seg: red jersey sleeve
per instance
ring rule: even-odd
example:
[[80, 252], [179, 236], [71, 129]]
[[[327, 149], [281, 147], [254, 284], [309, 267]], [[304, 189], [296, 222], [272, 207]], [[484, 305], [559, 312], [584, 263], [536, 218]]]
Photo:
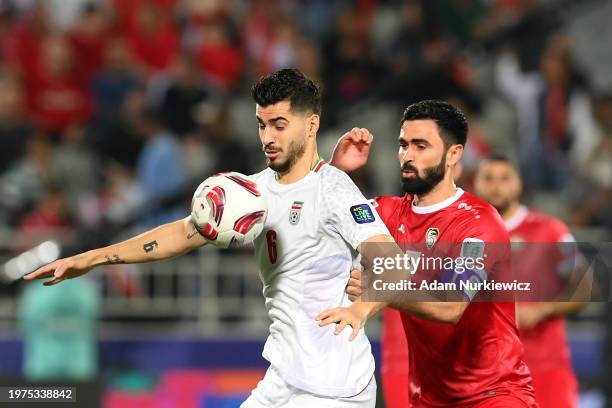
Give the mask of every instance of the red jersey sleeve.
[[371, 205], [375, 208], [378, 214], [389, 230], [391, 232], [395, 231], [399, 225], [401, 216], [398, 215], [402, 213], [402, 204], [405, 200], [405, 198], [401, 196], [379, 196], [370, 200]]
[[546, 221], [546, 227], [550, 232], [550, 239], [552, 243], [557, 243], [558, 252], [555, 256], [556, 272], [561, 279], [567, 279], [578, 268], [586, 267], [586, 260], [580, 252], [577, 247], [575, 239], [567, 227], [562, 221], [555, 218], [549, 217]]

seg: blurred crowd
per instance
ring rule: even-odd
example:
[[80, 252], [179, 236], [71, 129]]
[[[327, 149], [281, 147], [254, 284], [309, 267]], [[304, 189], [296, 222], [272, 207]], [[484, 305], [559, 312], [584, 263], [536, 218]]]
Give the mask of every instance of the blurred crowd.
[[[248, 89], [255, 78], [284, 67], [296, 67], [324, 86], [323, 128], [334, 129], [341, 124], [344, 112], [359, 104], [392, 104], [397, 107], [425, 98], [444, 98], [460, 105], [473, 123], [462, 178], [467, 187], [477, 161], [491, 152], [504, 153], [515, 159], [526, 179], [526, 194], [546, 192], [563, 202], [567, 221], [574, 226], [612, 227], [612, 119], [612, 87], [593, 82], [573, 56], [575, 46], [567, 32], [567, 19], [562, 12], [576, 3], [604, 3], [532, 0], [334, 0], [141, 0], [72, 1], [0, 0], [0, 223], [22, 233], [15, 243], [41, 236], [45, 231], [80, 232], [82, 245], [103, 244], [124, 227], [138, 225], [144, 228], [184, 216], [192, 193], [201, 180], [215, 171], [234, 170], [249, 174], [259, 169], [262, 161]], [[492, 101], [500, 101], [512, 119], [509, 133], [479, 126], [481, 118], [491, 112]], [[238, 127], [250, 138], [237, 137]]]

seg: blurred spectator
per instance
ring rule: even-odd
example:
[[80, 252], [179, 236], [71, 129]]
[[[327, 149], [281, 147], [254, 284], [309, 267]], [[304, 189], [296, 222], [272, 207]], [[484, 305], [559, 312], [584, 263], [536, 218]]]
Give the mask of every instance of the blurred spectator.
[[459, 97], [449, 97], [449, 102], [460, 109], [464, 114], [469, 124], [468, 135], [468, 141], [465, 146], [461, 162], [462, 165], [456, 181], [464, 190], [473, 191], [473, 187], [474, 179], [479, 163], [490, 155], [492, 149], [489, 141], [483, 130], [479, 125], [479, 116], [481, 107], [478, 101], [472, 101], [468, 99]]
[[545, 5], [536, 0], [520, 0], [520, 5], [502, 4], [512, 2], [507, 0], [500, 0], [496, 6], [498, 12], [499, 30], [491, 36], [498, 41], [507, 41], [515, 51], [520, 70], [525, 73], [537, 71], [541, 68], [541, 58], [552, 34], [560, 30], [559, 13], [555, 12], [556, 5], [552, 3]]
[[50, 141], [43, 135], [37, 134], [27, 142], [26, 149], [26, 154], [7, 171], [3, 175], [1, 181], [1, 191], [0, 198], [4, 207], [10, 212], [15, 214], [11, 220], [13, 225], [18, 223], [20, 213], [31, 210], [43, 196], [46, 190], [46, 186], [53, 183], [51, 167], [52, 165], [52, 147]]
[[44, 1], [49, 12], [49, 17], [51, 25], [54, 31], [63, 32], [68, 32], [70, 29], [79, 24], [79, 20], [82, 15], [83, 10], [91, 6], [96, 7], [100, 6], [107, 2], [107, 0], [44, 0]]
[[159, 9], [161, 13], [172, 18], [173, 14], [174, 8], [178, 0], [112, 0], [117, 22], [118, 28], [122, 33], [128, 32], [134, 29], [138, 24], [139, 12], [144, 5], [153, 5]]
[[40, 64], [36, 68], [31, 75], [26, 77], [29, 109], [33, 120], [46, 131], [56, 135], [72, 124], [84, 122], [89, 119], [91, 108], [91, 102], [85, 80], [76, 64], [74, 52], [70, 44], [64, 36], [49, 36], [42, 41], [42, 51]]
[[102, 68], [105, 50], [109, 41], [110, 33], [110, 19], [105, 9], [94, 3], [88, 3], [83, 6], [81, 14], [77, 23], [70, 32], [70, 39], [73, 45], [74, 51], [83, 74], [88, 80], [98, 71]]
[[253, 171], [252, 163], [249, 162], [248, 158], [256, 157], [256, 153], [247, 151], [243, 144], [232, 138], [229, 132], [228, 115], [228, 110], [227, 106], [221, 106], [203, 105], [198, 113], [197, 119], [201, 125], [200, 132], [204, 139], [206, 145], [212, 153], [213, 161], [209, 171], [213, 173], [229, 171], [236, 171], [246, 174], [251, 174]]
[[16, 76], [4, 71], [0, 76], [0, 174], [4, 172], [23, 156], [28, 139], [32, 130], [25, 117], [25, 99], [22, 85]]
[[24, 340], [24, 349], [23, 372], [25, 378], [31, 381], [81, 381], [93, 379], [97, 372], [97, 354], [96, 331], [100, 300], [99, 292], [88, 279], [74, 279], [57, 286], [45, 287], [39, 281], [25, 287], [20, 303], [19, 318]]
[[0, 1], [0, 62], [5, 62], [7, 59], [7, 54], [9, 42], [8, 40], [10, 36], [13, 31], [15, 17], [15, 13], [14, 6], [11, 2], [7, 1]]
[[326, 92], [324, 95], [327, 99], [327, 106], [332, 106], [328, 111], [326, 120], [332, 120], [335, 115], [333, 108], [343, 106], [353, 103], [369, 95], [371, 91], [377, 87], [382, 78], [383, 68], [380, 62], [374, 58], [370, 42], [369, 31], [369, 20], [367, 15], [360, 14], [354, 9], [347, 8], [339, 15], [336, 25], [336, 31], [333, 35], [324, 52], [324, 80]]
[[65, 193], [62, 189], [56, 186], [51, 186], [46, 191], [38, 203], [37, 207], [31, 212], [25, 215], [20, 222], [20, 231], [26, 234], [39, 234], [51, 230], [60, 234], [62, 230], [68, 230], [72, 225], [69, 219], [68, 210]]
[[229, 25], [226, 20], [215, 20], [204, 26], [202, 42], [198, 52], [198, 57], [201, 68], [208, 80], [225, 90], [231, 90], [238, 85], [242, 77], [244, 66], [244, 59], [242, 51], [236, 40], [231, 38]]
[[449, 0], [441, 2], [424, 2], [425, 5], [431, 7], [430, 13], [436, 21], [438, 30], [444, 33], [450, 34], [463, 45], [467, 45], [475, 38], [479, 31], [479, 25], [488, 11], [486, 2], [480, 1]]
[[65, 130], [61, 136], [61, 144], [54, 151], [52, 170], [55, 179], [61, 181], [62, 188], [65, 193], [66, 206], [70, 214], [78, 215], [80, 208], [87, 199], [91, 196], [97, 194], [100, 184], [101, 175], [99, 158], [85, 143], [85, 127], [75, 125]]
[[134, 178], [132, 173], [122, 165], [110, 165], [107, 171], [105, 183], [101, 191], [97, 201], [92, 208], [91, 217], [92, 224], [102, 221], [95, 216], [104, 215], [105, 219], [112, 224], [119, 225], [127, 225], [134, 218], [134, 214], [142, 203], [141, 192], [138, 182]]
[[137, 74], [133, 68], [133, 62], [129, 50], [123, 40], [119, 38], [114, 38], [108, 42], [104, 51], [104, 63], [102, 69], [96, 75], [93, 80], [92, 87], [95, 110], [95, 119], [100, 122], [117, 120], [127, 96], [133, 91], [140, 87], [141, 81]]
[[246, 51], [253, 64], [253, 76], [259, 77], [271, 72], [271, 65], [268, 59], [269, 55], [267, 51], [271, 47], [272, 29], [274, 22], [285, 17], [283, 15], [283, 10], [278, 8], [272, 0], [253, 0], [249, 5], [245, 19], [243, 33]]
[[420, 63], [424, 60], [423, 51], [424, 44], [427, 38], [424, 23], [424, 11], [421, 2], [417, 1], [411, 1], [403, 4], [400, 13], [400, 28], [391, 46], [389, 58], [389, 65], [394, 74], [399, 74], [416, 71]]
[[307, 77], [312, 79], [317, 82], [321, 83], [321, 68], [318, 48], [309, 39], [300, 36], [296, 39], [295, 48], [295, 67], [305, 74]]
[[578, 99], [584, 98], [583, 83], [572, 62], [570, 46], [566, 36], [561, 33], [550, 38], [547, 48], [542, 56], [539, 72], [522, 73], [515, 57], [511, 54], [505, 53], [497, 60], [496, 79], [499, 88], [514, 104], [517, 114], [517, 124], [520, 142], [519, 149], [519, 157], [522, 174], [530, 174], [525, 179], [525, 190], [542, 189], [559, 191], [564, 185], [568, 175], [567, 171], [569, 166], [568, 155], [574, 136], [571, 131], [580, 125], [571, 123], [572, 118], [577, 116], [571, 111], [576, 108]]
[[186, 193], [188, 179], [181, 148], [175, 136], [165, 129], [159, 112], [148, 109], [141, 113], [140, 124], [141, 134], [145, 139], [145, 145], [138, 158], [136, 170], [137, 179], [142, 193], [142, 208], [137, 214], [144, 227], [151, 227], [159, 225], [184, 217], [186, 208], [184, 200]]
[[574, 168], [577, 173], [575, 190], [573, 196], [577, 198], [574, 203], [572, 219], [573, 225], [604, 225], [612, 230], [612, 216], [610, 212], [612, 205], [612, 94], [594, 95], [592, 101], [592, 121], [581, 121], [580, 143], [584, 148], [582, 154], [576, 154]]
[[134, 22], [128, 23], [125, 33], [126, 41], [143, 73], [149, 75], [169, 68], [180, 51], [180, 38], [179, 33], [171, 19], [172, 17], [163, 7], [151, 1], [141, 1], [135, 10]]
[[38, 65], [41, 52], [41, 44], [43, 39], [48, 36], [51, 31], [48, 14], [45, 2], [36, 0], [31, 8], [27, 10], [18, 23], [14, 25], [6, 40], [6, 59], [10, 66], [21, 72], [22, 70], [28, 76], [31, 71], [36, 69]]
[[194, 118], [196, 107], [209, 98], [209, 92], [206, 88], [201, 74], [198, 68], [197, 63], [191, 56], [185, 54], [178, 58], [175, 64], [173, 75], [169, 84], [162, 97], [161, 106], [161, 111], [164, 116], [169, 129], [177, 135], [181, 137], [195, 129], [196, 125]]
[[265, 41], [261, 46], [255, 58], [256, 67], [257, 72], [267, 74], [286, 67], [292, 67], [296, 66], [297, 59], [300, 45], [308, 46], [308, 42], [301, 35], [293, 22], [285, 18], [279, 18], [271, 21], [270, 25], [267, 29]]
[[[138, 78], [132, 77], [130, 71], [114, 70], [110, 69], [97, 78], [96, 85], [96, 92], [104, 110], [99, 112], [91, 132], [88, 136], [91, 138], [91, 143], [100, 155], [116, 161], [129, 167], [133, 167], [143, 144], [142, 140], [139, 136], [139, 118], [145, 104], [144, 89], [139, 85]], [[118, 103], [113, 107], [113, 102]]]

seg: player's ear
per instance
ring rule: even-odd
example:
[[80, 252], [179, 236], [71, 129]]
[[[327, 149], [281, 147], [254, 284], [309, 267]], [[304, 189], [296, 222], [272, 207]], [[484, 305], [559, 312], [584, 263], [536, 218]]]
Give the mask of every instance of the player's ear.
[[455, 144], [450, 146], [447, 152], [447, 154], [446, 161], [449, 166], [452, 166], [460, 162], [463, 152], [463, 146], [460, 144]]
[[316, 135], [319, 129], [320, 121], [320, 116], [316, 114], [313, 114], [308, 117], [307, 118], [307, 123], [308, 135], [311, 137], [317, 136]]

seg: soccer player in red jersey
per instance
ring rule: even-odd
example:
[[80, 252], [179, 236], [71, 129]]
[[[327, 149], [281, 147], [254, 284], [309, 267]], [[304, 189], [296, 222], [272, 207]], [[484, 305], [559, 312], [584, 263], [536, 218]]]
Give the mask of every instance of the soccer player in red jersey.
[[[561, 244], [575, 241], [565, 224], [558, 219], [530, 209], [521, 204], [519, 200], [522, 187], [520, 176], [509, 160], [501, 156], [490, 158], [479, 165], [475, 181], [475, 193], [493, 205], [502, 217], [513, 242], [526, 244], [513, 246], [514, 258], [525, 262], [524, 270], [533, 273], [537, 271], [538, 276], [547, 287], [554, 288], [572, 287], [573, 283], [580, 274], [572, 273], [576, 261], [572, 258], [571, 245]], [[570, 354], [566, 339], [564, 316], [576, 312], [586, 306], [585, 302], [567, 301], [565, 302], [531, 302], [519, 303], [517, 307], [517, 319], [520, 336], [525, 349], [524, 359], [531, 372], [537, 400], [541, 408], [564, 408], [577, 407], [578, 399], [578, 391], [577, 382], [571, 367]], [[557, 243], [566, 250], [556, 251]]]
[[[404, 384], [413, 407], [475, 407], [479, 408], [502, 407], [537, 407], [529, 371], [522, 359], [523, 351], [515, 321], [515, 304], [510, 302], [365, 302], [357, 301], [348, 308], [336, 308], [323, 312], [317, 317], [322, 325], [338, 323], [337, 332], [350, 324], [354, 331], [362, 328], [367, 319], [386, 306], [400, 310], [404, 335], [407, 340], [409, 356], [409, 383]], [[398, 244], [407, 243], [420, 243], [429, 247], [443, 243], [459, 243], [462, 251], [469, 249], [489, 254], [495, 243], [509, 243], [508, 234], [497, 211], [485, 201], [455, 186], [452, 173], [461, 158], [467, 135], [467, 123], [462, 113], [449, 104], [441, 101], [422, 101], [408, 107], [402, 116], [398, 155], [405, 195], [400, 197], [385, 196], [376, 198], [377, 210]], [[355, 129], [339, 140], [332, 163], [347, 172], [362, 166], [367, 160], [371, 138], [364, 130]]]

